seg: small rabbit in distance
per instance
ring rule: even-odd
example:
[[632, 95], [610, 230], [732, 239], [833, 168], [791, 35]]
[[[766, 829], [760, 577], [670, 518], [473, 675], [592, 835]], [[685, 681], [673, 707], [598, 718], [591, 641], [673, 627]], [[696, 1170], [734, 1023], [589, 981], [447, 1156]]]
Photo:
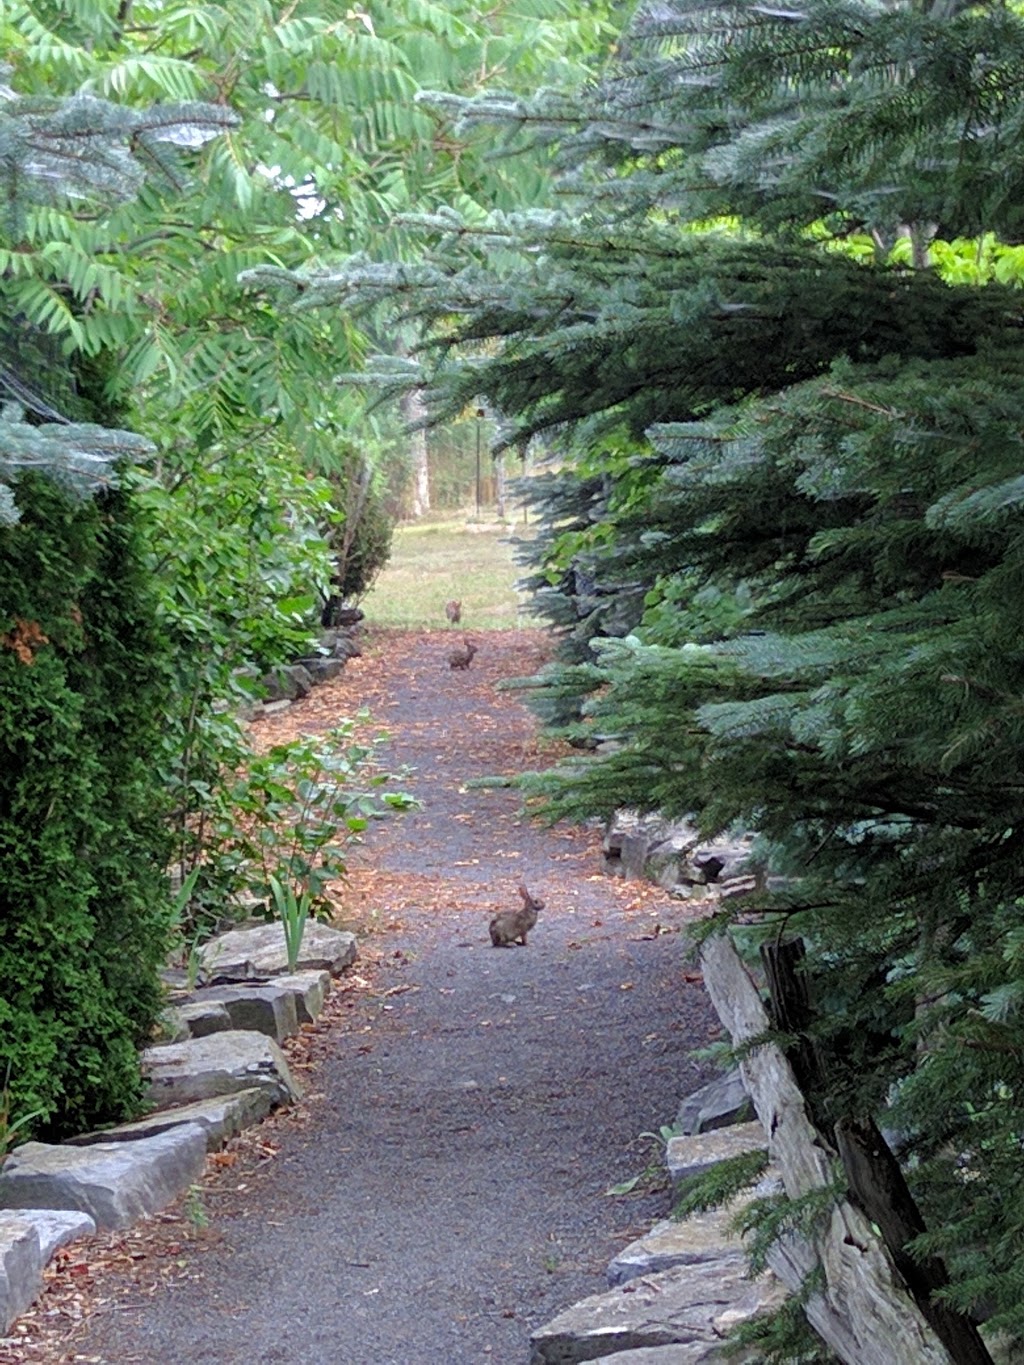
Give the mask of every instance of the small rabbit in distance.
[[475, 654], [478, 650], [477, 646], [464, 637], [464, 648], [451, 651], [448, 656], [448, 664], [451, 669], [468, 669]]
[[532, 896], [525, 885], [519, 885], [518, 890], [524, 904], [520, 909], [501, 911], [491, 919], [489, 929], [492, 947], [507, 947], [517, 943], [527, 947], [527, 934], [536, 924], [539, 911], [544, 908], [544, 902]]
[[445, 615], [450, 625], [454, 626], [461, 621], [462, 604], [462, 600], [450, 599], [445, 606]]

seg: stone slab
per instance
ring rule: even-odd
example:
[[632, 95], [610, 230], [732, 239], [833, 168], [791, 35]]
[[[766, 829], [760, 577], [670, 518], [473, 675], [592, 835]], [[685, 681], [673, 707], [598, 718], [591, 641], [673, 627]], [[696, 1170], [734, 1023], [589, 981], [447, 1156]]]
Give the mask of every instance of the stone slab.
[[189, 1038], [205, 1037], [213, 1033], [230, 1030], [234, 1025], [230, 1014], [221, 1001], [193, 999], [173, 1007], [170, 1013], [181, 1022], [185, 1030], [184, 1037], [177, 1036], [167, 1041], [172, 1042], [185, 1041]]
[[671, 1137], [667, 1145], [666, 1162], [670, 1178], [675, 1183], [702, 1173], [720, 1161], [750, 1152], [767, 1149], [767, 1140], [761, 1124], [755, 1121], [699, 1134]]
[[299, 1024], [315, 1022], [322, 1011], [327, 997], [332, 987], [332, 979], [330, 971], [311, 969], [275, 977], [274, 982], [278, 987], [292, 991], [295, 996], [296, 1011]]
[[656, 1224], [649, 1233], [626, 1246], [613, 1258], [608, 1267], [608, 1282], [613, 1287], [637, 1278], [660, 1272], [676, 1266], [708, 1262], [734, 1261], [742, 1268], [744, 1257], [739, 1239], [729, 1226], [739, 1206], [735, 1203], [727, 1207], [692, 1215], [682, 1220], [665, 1220]]
[[24, 1220], [34, 1225], [38, 1235], [44, 1265], [48, 1263], [58, 1249], [81, 1237], [94, 1235], [97, 1230], [95, 1220], [88, 1214], [79, 1210], [67, 1210], [44, 1208], [29, 1208], [2, 1215]]
[[753, 1107], [737, 1067], [710, 1082], [685, 1098], [680, 1105], [675, 1124], [677, 1132], [684, 1135], [698, 1134], [751, 1121], [754, 1117]]
[[[204, 969], [209, 977], [239, 981], [289, 974], [283, 928], [279, 921], [230, 931], [208, 941], [201, 949]], [[324, 970], [335, 976], [355, 961], [357, 954], [355, 935], [310, 920], [305, 930], [296, 971]]]
[[262, 1033], [279, 1043], [298, 1031], [299, 1023], [296, 1006], [297, 990], [281, 987], [276, 979], [263, 983], [249, 983], [208, 987], [191, 1004], [191, 1008], [221, 1008], [229, 1019], [228, 1028]]
[[159, 1110], [138, 1121], [98, 1132], [79, 1135], [69, 1140], [70, 1145], [91, 1146], [103, 1142], [129, 1142], [157, 1134], [186, 1123], [195, 1123], [205, 1131], [207, 1151], [219, 1150], [229, 1139], [245, 1129], [258, 1123], [272, 1111], [274, 1099], [266, 1087], [253, 1087], [231, 1094], [198, 1101], [172, 1109]]
[[0, 1211], [0, 1334], [5, 1333], [10, 1324], [33, 1302], [41, 1287], [44, 1262], [37, 1230], [30, 1222]]
[[313, 680], [308, 671], [302, 664], [295, 663], [280, 666], [260, 679], [260, 684], [267, 701], [271, 703], [282, 700], [296, 700], [308, 695], [313, 686]]
[[751, 1358], [745, 1355], [741, 1356], [726, 1355], [720, 1347], [690, 1343], [635, 1349], [600, 1357], [602, 1365], [710, 1365], [714, 1362], [720, 1362], [724, 1365], [737, 1365], [737, 1361], [744, 1362]]
[[286, 1059], [274, 1040], [262, 1034], [236, 1030], [231, 1030], [176, 1044], [146, 1049], [141, 1055], [142, 1071], [148, 1082], [147, 1096], [159, 1109], [235, 1093], [255, 1087], [267, 1090], [274, 1106], [301, 1097], [301, 1088], [291, 1075]]
[[332, 655], [303, 658], [300, 662], [306, 669], [315, 684], [326, 682], [338, 676], [343, 672], [346, 662], [346, 658]]
[[181, 1017], [178, 1009], [172, 1005], [168, 1005], [159, 1015], [153, 1037], [153, 1043], [170, 1043], [182, 1041], [191, 1035], [188, 1023]]
[[[745, 1276], [743, 1267], [730, 1262], [685, 1265], [637, 1280], [580, 1301], [532, 1334], [530, 1365], [572, 1365], [638, 1349], [679, 1345], [719, 1349], [736, 1323], [768, 1312], [780, 1305], [785, 1295], [775, 1277], [766, 1275], [753, 1282]], [[712, 1354], [690, 1356], [697, 1361], [717, 1358]]]
[[135, 1142], [108, 1142], [86, 1147], [29, 1142], [11, 1152], [0, 1174], [0, 1208], [15, 1208], [79, 1210], [90, 1215], [99, 1229], [123, 1228], [161, 1209], [201, 1176], [206, 1154], [206, 1135], [197, 1124], [186, 1124]]

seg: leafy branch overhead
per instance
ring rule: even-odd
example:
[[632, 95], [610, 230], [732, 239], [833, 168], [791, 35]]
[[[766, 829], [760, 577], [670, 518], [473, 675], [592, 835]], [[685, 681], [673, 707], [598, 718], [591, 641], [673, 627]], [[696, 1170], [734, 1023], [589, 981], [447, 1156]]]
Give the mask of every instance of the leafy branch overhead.
[[[106, 205], [132, 199], [141, 189], [147, 175], [157, 173], [180, 189], [187, 183], [177, 147], [194, 147], [237, 125], [238, 120], [228, 109], [195, 103], [135, 110], [82, 94], [68, 100], [41, 97], [17, 98], [8, 88], [0, 105], [0, 171], [4, 209], [3, 230], [0, 234], [0, 269], [9, 276], [14, 271], [30, 205]], [[7, 399], [0, 413], [0, 524], [16, 524], [19, 515], [9, 481], [21, 470], [34, 469], [48, 473], [76, 497], [85, 497], [116, 482], [117, 461], [136, 461], [155, 449], [150, 441], [126, 431], [75, 422], [53, 408], [23, 375], [16, 354], [25, 340], [6, 330], [0, 364], [0, 391]], [[40, 426], [25, 420], [25, 411], [51, 419]], [[46, 325], [45, 312], [37, 322]]]

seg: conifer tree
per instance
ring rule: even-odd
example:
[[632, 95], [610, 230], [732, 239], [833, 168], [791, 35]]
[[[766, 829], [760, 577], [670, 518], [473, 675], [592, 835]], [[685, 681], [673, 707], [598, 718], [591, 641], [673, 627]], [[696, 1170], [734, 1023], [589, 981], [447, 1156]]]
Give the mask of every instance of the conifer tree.
[[[526, 133], [556, 146], [568, 208], [560, 214], [494, 216], [486, 226], [436, 214], [422, 226], [444, 233], [439, 251], [413, 269], [358, 259], [288, 281], [301, 307], [394, 308], [423, 328], [417, 364], [377, 370], [385, 388], [421, 384], [437, 420], [482, 397], [505, 417], [508, 444], [555, 434], [575, 456], [582, 487], [608, 487], [589, 529], [577, 518], [542, 544], [548, 585], [584, 559], [603, 582], [644, 583], [647, 609], [632, 635], [601, 643], [574, 683], [595, 685], [589, 723], [618, 735], [617, 751], [546, 787], [554, 814], [604, 814], [620, 806], [695, 815], [709, 833], [740, 823], [761, 832], [760, 860], [790, 881], [742, 908], [771, 934], [797, 933], [808, 943], [815, 1043], [827, 1082], [812, 1103], [824, 1140], [850, 1116], [882, 1118], [902, 1133], [902, 1160], [928, 1227], [910, 1250], [946, 1259], [951, 1306], [1023, 1338], [1024, 937], [1021, 602], [1024, 598], [1024, 476], [1020, 268], [1024, 22], [1012, 8], [818, 1], [791, 8], [662, 0], [639, 7], [609, 78], [585, 92], [447, 104], [458, 119], [498, 121], [509, 143]], [[934, 262], [972, 260], [943, 279]]]

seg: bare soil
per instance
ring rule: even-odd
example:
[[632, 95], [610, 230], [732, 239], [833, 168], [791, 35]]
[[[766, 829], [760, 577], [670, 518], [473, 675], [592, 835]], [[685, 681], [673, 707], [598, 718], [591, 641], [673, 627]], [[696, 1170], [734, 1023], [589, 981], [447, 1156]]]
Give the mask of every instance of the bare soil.
[[[48, 1272], [49, 1288], [0, 1353], [0, 1361], [147, 1363], [331, 1362], [337, 1365], [471, 1365], [527, 1362], [530, 1331], [576, 1299], [602, 1289], [608, 1258], [668, 1210], [668, 1192], [656, 1181], [623, 1198], [606, 1191], [647, 1166], [657, 1144], [642, 1136], [672, 1122], [680, 1099], [708, 1076], [689, 1054], [718, 1033], [714, 1017], [689, 959], [685, 931], [690, 910], [653, 888], [604, 876], [598, 830], [540, 826], [525, 816], [515, 789], [466, 785], [474, 778], [515, 773], [554, 760], [515, 693], [496, 689], [501, 679], [530, 672], [544, 657], [546, 638], [533, 630], [479, 635], [480, 651], [469, 671], [450, 671], [445, 656], [461, 636], [439, 632], [371, 634], [342, 677], [258, 728], [265, 742], [321, 730], [366, 704], [390, 733], [388, 760], [413, 769], [405, 782], [423, 808], [374, 827], [355, 857], [339, 913], [361, 936], [361, 958], [336, 989], [323, 1019], [288, 1045], [292, 1064], [308, 1086], [304, 1104], [273, 1117], [211, 1158], [204, 1185], [161, 1217], [125, 1234], [108, 1234], [66, 1249]], [[486, 927], [494, 911], [515, 906], [520, 881], [546, 903], [526, 948], [492, 949]]]

